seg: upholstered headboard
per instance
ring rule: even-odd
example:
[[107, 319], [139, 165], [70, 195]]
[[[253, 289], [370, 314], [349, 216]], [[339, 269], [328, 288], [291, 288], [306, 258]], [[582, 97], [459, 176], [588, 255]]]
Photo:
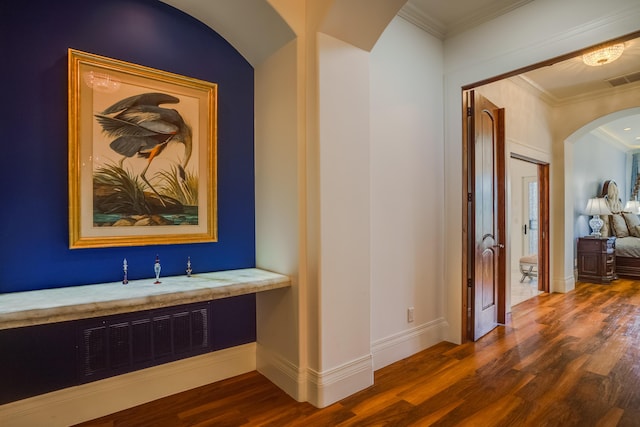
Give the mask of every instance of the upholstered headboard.
[[604, 225], [601, 231], [602, 236], [615, 236], [618, 238], [622, 238], [630, 236], [636, 237], [640, 237], [640, 220], [636, 213], [624, 212], [624, 206], [619, 195], [619, 190], [614, 180], [608, 180], [604, 182], [601, 194], [613, 215], [607, 215], [604, 219]]
[[622, 202], [619, 195], [619, 190], [617, 184], [612, 180], [608, 180], [604, 182], [602, 190], [600, 197], [605, 198], [607, 204], [612, 213], [619, 213], [623, 211], [623, 207]]

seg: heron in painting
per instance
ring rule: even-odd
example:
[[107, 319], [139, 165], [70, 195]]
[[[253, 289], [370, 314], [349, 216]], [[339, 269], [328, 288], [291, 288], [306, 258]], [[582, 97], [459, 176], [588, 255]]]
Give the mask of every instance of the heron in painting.
[[179, 103], [179, 98], [163, 93], [145, 93], [122, 99], [95, 116], [107, 136], [115, 138], [110, 144], [111, 149], [127, 158], [137, 155], [148, 160], [146, 165], [140, 176], [149, 187], [159, 198], [163, 205], [165, 204], [161, 196], [147, 179], [145, 175], [153, 159], [162, 153], [169, 143], [175, 142], [184, 144], [184, 156], [181, 163], [178, 167], [180, 178], [185, 181], [185, 169], [191, 156], [192, 148], [192, 129], [184, 120], [178, 111], [168, 108], [160, 107], [161, 104], [172, 104]]

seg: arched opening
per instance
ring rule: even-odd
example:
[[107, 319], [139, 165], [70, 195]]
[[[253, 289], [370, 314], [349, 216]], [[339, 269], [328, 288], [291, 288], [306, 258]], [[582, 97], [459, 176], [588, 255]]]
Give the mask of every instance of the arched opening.
[[569, 261], [571, 265], [564, 265], [567, 271], [575, 268], [577, 238], [587, 235], [591, 232], [588, 223], [590, 217], [583, 214], [588, 198], [599, 197], [604, 181], [612, 179], [617, 183], [623, 204], [630, 199], [633, 184], [631, 180], [631, 161], [632, 153], [640, 148], [640, 143], [634, 146], [609, 133], [607, 126], [613, 123], [619, 127], [634, 128], [633, 123], [637, 123], [636, 132], [639, 126], [640, 106], [623, 109], [604, 115], [583, 125], [564, 140], [564, 170], [565, 192], [564, 207], [566, 221], [565, 248], [572, 248], [573, 257]]

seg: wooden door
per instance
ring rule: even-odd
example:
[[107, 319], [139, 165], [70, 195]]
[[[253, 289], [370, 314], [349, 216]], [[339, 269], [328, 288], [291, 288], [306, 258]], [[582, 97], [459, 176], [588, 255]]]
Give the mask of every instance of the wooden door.
[[504, 109], [500, 109], [474, 91], [469, 91], [467, 101], [467, 109], [469, 188], [469, 218], [471, 222], [468, 235], [468, 255], [471, 259], [468, 265], [468, 295], [469, 301], [468, 338], [476, 340], [483, 336], [505, 320], [505, 298], [506, 264], [504, 247], [505, 241], [505, 186]]

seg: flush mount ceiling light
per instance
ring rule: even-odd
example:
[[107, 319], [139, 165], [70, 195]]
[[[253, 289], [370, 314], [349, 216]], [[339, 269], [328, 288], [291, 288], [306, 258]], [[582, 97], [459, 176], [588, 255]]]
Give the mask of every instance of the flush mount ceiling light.
[[608, 46], [586, 53], [582, 57], [583, 61], [586, 65], [593, 66], [600, 66], [614, 61], [619, 58], [622, 54], [624, 50], [624, 43], [620, 43], [614, 45]]

